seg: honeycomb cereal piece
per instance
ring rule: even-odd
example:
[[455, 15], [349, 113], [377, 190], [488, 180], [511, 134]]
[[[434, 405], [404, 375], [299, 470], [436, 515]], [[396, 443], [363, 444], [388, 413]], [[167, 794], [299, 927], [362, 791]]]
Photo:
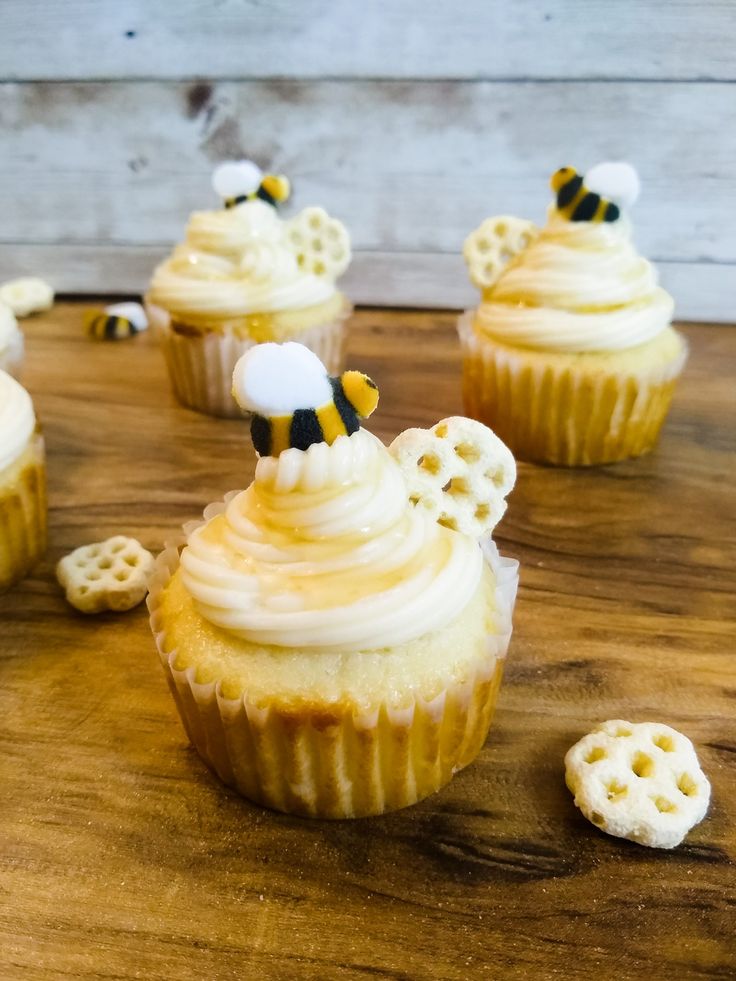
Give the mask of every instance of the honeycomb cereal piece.
[[154, 556], [142, 547], [137, 540], [123, 536], [114, 536], [102, 542], [81, 546], [60, 560], [57, 566], [57, 579], [65, 590], [68, 602], [82, 612], [91, 614], [106, 610], [123, 611], [131, 609], [140, 603], [147, 593], [148, 581], [154, 565]]
[[440, 421], [431, 430], [407, 429], [394, 440], [389, 449], [398, 462], [406, 478], [410, 499], [415, 505], [424, 509], [442, 525], [478, 538], [494, 528], [506, 510], [505, 497], [514, 486], [516, 475], [515, 462], [510, 450], [490, 429], [479, 422], [463, 417], [451, 417]]
[[708, 809], [711, 785], [701, 770], [693, 745], [688, 738], [666, 725], [653, 722], [634, 724], [621, 720], [611, 720], [603, 723], [573, 746], [565, 756], [566, 782], [584, 816], [606, 833], [631, 840], [650, 847], [673, 848], [681, 842], [689, 830], [703, 819]]
[[350, 241], [347, 231], [341, 222], [329, 216], [325, 210], [320, 207], [308, 207], [286, 223], [285, 233], [287, 242], [294, 253], [301, 269], [316, 276], [336, 279], [346, 270], [351, 258]]
[[25, 277], [3, 283], [0, 287], [0, 300], [10, 306], [16, 317], [25, 317], [33, 313], [47, 310], [51, 308], [54, 298], [53, 289], [42, 279], [34, 277]]
[[538, 234], [538, 229], [532, 222], [512, 216], [495, 216], [487, 219], [466, 238], [463, 248], [463, 255], [469, 270], [470, 278], [474, 285], [481, 289], [489, 288], [496, 282], [503, 270], [514, 257], [526, 249]]

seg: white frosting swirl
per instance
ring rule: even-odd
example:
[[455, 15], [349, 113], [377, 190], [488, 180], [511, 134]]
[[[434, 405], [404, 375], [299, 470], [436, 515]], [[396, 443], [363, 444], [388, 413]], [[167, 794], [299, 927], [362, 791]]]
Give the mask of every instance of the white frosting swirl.
[[35, 416], [31, 399], [27, 391], [14, 379], [4, 371], [0, 371], [0, 472], [8, 467], [23, 453], [33, 434], [35, 427]]
[[21, 363], [24, 347], [23, 336], [11, 307], [7, 304], [0, 301], [0, 368], [7, 371], [15, 369]]
[[195, 212], [190, 218], [184, 244], [177, 246], [172, 255], [155, 270], [150, 291], [152, 301], [175, 314], [197, 313], [226, 318], [316, 306], [332, 298], [336, 293], [334, 280], [327, 276], [317, 276], [302, 270], [285, 234], [285, 225], [271, 205], [255, 198], [226, 210]]
[[331, 444], [316, 443], [304, 451], [291, 448], [276, 458], [260, 458], [253, 485], [230, 499], [223, 511], [192, 532], [181, 557], [183, 582], [201, 614], [210, 622], [252, 642], [300, 648], [374, 649], [400, 644], [443, 626], [460, 614], [477, 590], [482, 572], [482, 553], [477, 541], [443, 527], [409, 502], [403, 475], [381, 442], [364, 429]]
[[648, 261], [637, 254], [630, 240], [630, 225], [626, 217], [612, 223], [571, 222], [564, 219], [553, 210], [546, 226], [529, 246], [513, 260], [485, 295], [476, 317], [478, 328], [502, 342], [551, 351], [577, 352], [621, 350], [645, 343], [655, 337], [669, 325], [673, 312], [673, 299], [658, 285], [656, 272]]

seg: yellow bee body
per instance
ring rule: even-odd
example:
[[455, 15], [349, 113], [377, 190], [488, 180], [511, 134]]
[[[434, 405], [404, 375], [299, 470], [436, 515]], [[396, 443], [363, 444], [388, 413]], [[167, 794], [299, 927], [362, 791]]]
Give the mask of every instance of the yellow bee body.
[[585, 187], [583, 179], [572, 167], [562, 167], [554, 173], [550, 182], [552, 188], [556, 193], [556, 208], [564, 217], [573, 222], [584, 221], [596, 223], [617, 221], [621, 212], [617, 205]]
[[316, 408], [300, 408], [287, 415], [266, 417], [254, 413], [251, 424], [251, 434], [255, 449], [262, 456], [276, 456], [290, 447], [305, 450], [314, 443], [325, 442], [331, 445], [340, 435], [350, 435], [360, 429], [360, 419], [365, 418], [372, 413], [378, 403], [378, 389], [368, 376], [356, 371], [350, 371], [329, 379], [333, 392], [333, 399]]
[[129, 319], [119, 315], [109, 314], [104, 311], [90, 311], [85, 318], [86, 333], [95, 339], [106, 340], [114, 340], [126, 338], [139, 333], [139, 328]]
[[245, 201], [259, 199], [274, 206], [284, 202], [288, 199], [291, 189], [289, 179], [281, 175], [265, 174], [262, 179], [259, 186], [253, 191], [226, 198], [224, 202], [225, 208], [231, 208]]

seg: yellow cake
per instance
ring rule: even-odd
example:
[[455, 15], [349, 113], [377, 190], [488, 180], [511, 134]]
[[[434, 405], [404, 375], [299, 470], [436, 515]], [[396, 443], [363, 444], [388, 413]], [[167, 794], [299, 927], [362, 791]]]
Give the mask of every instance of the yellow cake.
[[287, 179], [264, 174], [249, 161], [222, 164], [215, 172], [213, 182], [225, 205], [221, 210], [194, 212], [189, 221], [184, 242], [155, 270], [146, 299], [148, 317], [161, 343], [176, 397], [186, 406], [215, 415], [236, 417], [241, 413], [230, 392], [232, 372], [239, 357], [258, 342], [296, 340], [313, 350], [332, 372], [338, 370], [342, 362], [346, 322], [352, 307], [334, 283], [347, 267], [351, 257], [349, 237], [343, 225], [319, 207], [308, 207], [286, 221], [279, 216], [275, 207], [286, 199], [289, 191]]
[[[406, 447], [390, 450], [357, 423], [372, 390], [353, 371], [330, 381], [318, 397], [305, 390], [309, 362], [302, 372], [276, 368], [288, 345], [266, 344], [279, 355], [272, 362], [247, 354], [237, 366], [235, 390], [246, 409], [255, 413], [252, 429], [255, 446], [275, 452], [259, 459], [253, 484], [205, 510], [205, 518], [161, 554], [149, 599], [152, 628], [165, 672], [188, 735], [204, 760], [226, 782], [248, 798], [275, 809], [311, 816], [338, 818], [376, 814], [413, 803], [440, 788], [475, 757], [485, 741], [495, 705], [511, 629], [511, 615], [517, 580], [517, 563], [500, 558], [488, 532], [505, 507], [494, 496], [481, 540], [463, 531], [463, 509], [453, 511], [456, 530], [442, 523], [442, 482], [434, 485], [429, 471], [421, 471], [422, 501], [414, 494]], [[509, 490], [515, 473], [511, 454], [493, 444], [496, 486]], [[264, 406], [262, 381], [274, 370], [289, 394]], [[280, 432], [289, 432], [289, 444], [278, 453]], [[428, 503], [433, 494], [438, 498], [437, 518]], [[247, 368], [259, 382], [242, 381]], [[468, 515], [476, 514], [478, 503], [468, 502]]]
[[28, 573], [45, 551], [47, 518], [44, 445], [36, 422], [30, 397], [26, 391], [5, 372], [0, 371], [0, 592], [6, 591]]
[[463, 389], [466, 412], [491, 426], [521, 459], [568, 466], [602, 464], [645, 454], [655, 445], [688, 353], [685, 339], [671, 328], [673, 300], [658, 284], [655, 269], [633, 249], [627, 211], [639, 190], [634, 170], [623, 164], [603, 164], [582, 177], [565, 167], [551, 178], [557, 196], [543, 228], [507, 215], [486, 220], [466, 241], [464, 252], [473, 282], [482, 289], [481, 305], [460, 317], [459, 330], [463, 353]]

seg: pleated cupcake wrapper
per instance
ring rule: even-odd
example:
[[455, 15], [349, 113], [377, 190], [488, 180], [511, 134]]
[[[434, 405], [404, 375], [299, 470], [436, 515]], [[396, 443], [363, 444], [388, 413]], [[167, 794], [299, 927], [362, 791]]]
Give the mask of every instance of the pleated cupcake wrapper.
[[[147, 309], [150, 322], [163, 350], [174, 393], [181, 403], [198, 411], [222, 417], [242, 418], [243, 414], [232, 395], [232, 377], [235, 366], [240, 357], [258, 343], [248, 338], [239, 338], [229, 331], [190, 335], [178, 333], [171, 329], [169, 313], [149, 303]], [[345, 326], [349, 312], [331, 323], [311, 327], [294, 334], [289, 340], [297, 341], [309, 348], [320, 358], [330, 374], [338, 374], [342, 366], [345, 337]]]
[[37, 434], [33, 439], [33, 458], [15, 477], [8, 487], [2, 487], [2, 474], [0, 474], [0, 592], [4, 592], [26, 575], [42, 556], [46, 549], [47, 523], [46, 483], [43, 438]]
[[[224, 697], [218, 682], [197, 683], [195, 666], [180, 671], [175, 666], [177, 652], [168, 646], [160, 606], [161, 593], [178, 567], [183, 538], [168, 545], [158, 558], [148, 600], [152, 629], [164, 672], [187, 734], [202, 758], [223, 782], [251, 800], [277, 810], [306, 816], [336, 819], [372, 815], [410, 805], [444, 786], [456, 771], [470, 763], [483, 746], [491, 722], [512, 629], [511, 619], [518, 582], [518, 562], [501, 557], [492, 541], [482, 545], [485, 557], [496, 578], [495, 632], [487, 639], [487, 653], [473, 676], [440, 692], [429, 701], [416, 697], [399, 708], [385, 703], [364, 711], [349, 711], [337, 704], [296, 708], [259, 704], [246, 693], [235, 700]], [[224, 507], [220, 503], [207, 512], [210, 517]]]
[[680, 356], [669, 363], [639, 374], [606, 372], [595, 374], [575, 365], [559, 368], [551, 361], [547, 365], [539, 364], [522, 350], [516, 351], [478, 336], [473, 328], [473, 311], [468, 311], [459, 318], [458, 329], [463, 351], [463, 391], [466, 413], [490, 426], [509, 446], [515, 455], [523, 459], [569, 466], [603, 464], [641, 455], [653, 449], [670, 405], [676, 381], [686, 363], [688, 351], [685, 345]]

